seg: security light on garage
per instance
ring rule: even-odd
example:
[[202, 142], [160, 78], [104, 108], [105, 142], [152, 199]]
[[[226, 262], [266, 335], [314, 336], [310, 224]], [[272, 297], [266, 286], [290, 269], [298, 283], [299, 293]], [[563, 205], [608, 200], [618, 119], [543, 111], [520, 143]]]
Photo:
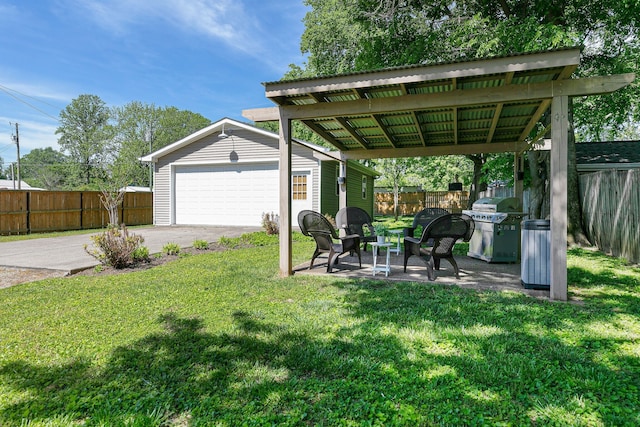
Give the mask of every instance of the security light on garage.
[[222, 131], [218, 136], [218, 138], [223, 139], [228, 138], [229, 135], [225, 133], [224, 124], [223, 122], [222, 127]]

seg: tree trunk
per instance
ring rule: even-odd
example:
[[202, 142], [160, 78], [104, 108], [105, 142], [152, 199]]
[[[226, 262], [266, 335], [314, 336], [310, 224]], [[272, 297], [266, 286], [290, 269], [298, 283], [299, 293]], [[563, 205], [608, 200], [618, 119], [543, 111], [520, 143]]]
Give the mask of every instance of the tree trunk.
[[394, 201], [394, 216], [396, 222], [398, 219], [398, 213], [399, 193], [399, 186], [397, 180], [394, 183], [393, 191]]
[[568, 142], [567, 194], [568, 236], [568, 243], [578, 245], [591, 245], [584, 229], [582, 214], [582, 209], [579, 190], [579, 180], [577, 171], [575, 141], [575, 136], [573, 126], [573, 109], [571, 97], [569, 98], [568, 121], [569, 121]]
[[484, 191], [487, 189], [486, 183], [481, 183], [482, 172], [482, 168], [484, 164], [486, 159], [484, 155], [481, 154], [477, 155], [468, 155], [467, 157], [472, 161], [474, 165], [473, 178], [472, 185], [470, 190], [467, 209], [472, 209], [472, 205], [478, 198], [479, 192]]
[[542, 151], [532, 150], [527, 153], [531, 182], [529, 188], [529, 209], [528, 213], [530, 219], [546, 218], [549, 213], [549, 204], [545, 202], [549, 199], [548, 186], [548, 174], [550, 155], [549, 151]]

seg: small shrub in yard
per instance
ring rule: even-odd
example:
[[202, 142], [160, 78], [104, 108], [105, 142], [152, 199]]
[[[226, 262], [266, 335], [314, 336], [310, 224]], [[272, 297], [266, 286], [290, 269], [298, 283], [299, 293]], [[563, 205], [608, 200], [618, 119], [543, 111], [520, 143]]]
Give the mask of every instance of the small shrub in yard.
[[150, 255], [148, 247], [144, 246], [140, 246], [134, 251], [132, 255], [134, 262], [148, 262], [150, 259]]
[[219, 244], [227, 248], [234, 248], [238, 247], [239, 243], [239, 238], [230, 238], [225, 236], [221, 236], [218, 241]]
[[163, 246], [163, 252], [168, 255], [178, 255], [180, 252], [180, 246], [176, 243], [168, 243]]
[[193, 248], [199, 250], [205, 250], [209, 249], [209, 244], [206, 240], [198, 239], [193, 242]]
[[105, 232], [90, 237], [96, 249], [88, 249], [88, 245], [85, 245], [85, 251], [97, 259], [103, 264], [109, 265], [117, 269], [121, 269], [135, 264], [134, 254], [144, 240], [142, 236], [130, 234], [124, 225], [119, 229], [117, 226], [109, 225]]
[[270, 213], [263, 213], [262, 218], [262, 225], [265, 230], [265, 232], [269, 235], [279, 234], [279, 216], [272, 212]]

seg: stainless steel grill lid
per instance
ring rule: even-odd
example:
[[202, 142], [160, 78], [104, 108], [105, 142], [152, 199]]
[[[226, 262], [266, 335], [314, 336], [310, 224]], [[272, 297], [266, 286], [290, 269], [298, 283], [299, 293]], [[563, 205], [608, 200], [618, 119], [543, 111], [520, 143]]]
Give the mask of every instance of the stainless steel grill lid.
[[491, 198], [482, 198], [473, 203], [472, 210], [482, 212], [521, 212], [522, 208], [521, 203], [519, 198], [511, 197], [495, 197]]

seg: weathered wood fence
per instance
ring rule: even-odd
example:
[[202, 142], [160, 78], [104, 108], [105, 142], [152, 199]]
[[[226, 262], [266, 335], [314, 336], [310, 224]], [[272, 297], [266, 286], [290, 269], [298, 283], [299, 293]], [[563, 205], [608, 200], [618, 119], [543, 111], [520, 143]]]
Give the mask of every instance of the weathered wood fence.
[[603, 171], [580, 176], [581, 198], [585, 230], [592, 242], [601, 250], [614, 256], [622, 257], [634, 263], [640, 263], [640, 169], [624, 171]]
[[[0, 191], [0, 235], [40, 233], [45, 232], [101, 228], [106, 226], [109, 221], [108, 213], [100, 201], [100, 192], [96, 191]], [[118, 212], [121, 223], [128, 225], [138, 225], [151, 224], [153, 220], [153, 212], [152, 193], [132, 193], [126, 193], [123, 202]]]
[[[452, 212], [460, 212], [467, 207], [469, 195], [467, 191], [416, 191], [414, 192], [404, 192], [399, 194], [398, 211], [399, 215], [414, 215], [418, 212], [426, 207], [438, 207], [446, 209]], [[393, 193], [383, 192], [376, 192], [375, 196], [374, 213], [380, 215], [393, 215], [393, 209], [394, 205], [393, 200], [394, 196]]]

